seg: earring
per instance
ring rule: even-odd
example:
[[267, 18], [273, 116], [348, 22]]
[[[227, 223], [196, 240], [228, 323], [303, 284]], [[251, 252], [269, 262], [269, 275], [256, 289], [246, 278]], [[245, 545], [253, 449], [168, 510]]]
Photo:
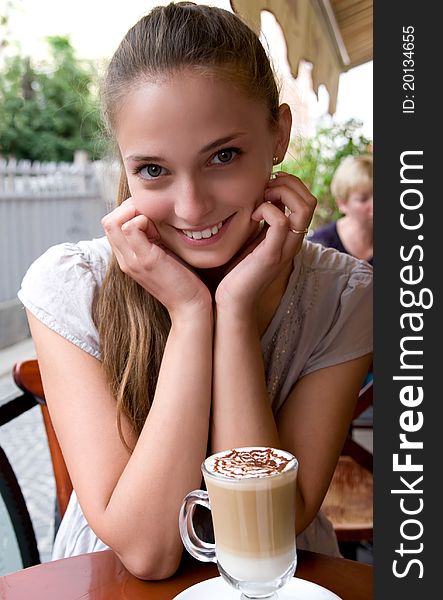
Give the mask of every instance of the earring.
[[275, 165], [279, 163], [280, 161], [279, 162], [279, 158], [278, 156], [274, 156], [273, 159], [273, 164]]

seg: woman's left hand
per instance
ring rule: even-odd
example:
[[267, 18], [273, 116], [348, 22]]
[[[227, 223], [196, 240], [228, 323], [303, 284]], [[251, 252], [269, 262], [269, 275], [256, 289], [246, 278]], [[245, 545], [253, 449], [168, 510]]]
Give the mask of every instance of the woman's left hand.
[[[235, 259], [234, 265], [218, 286], [215, 297], [217, 307], [226, 308], [235, 304], [235, 310], [253, 310], [262, 293], [300, 250], [317, 202], [315, 198], [298, 177], [279, 171], [275, 178], [270, 180], [264, 192], [264, 201], [254, 212], [251, 218], [255, 221], [265, 220], [265, 226], [260, 233]], [[289, 215], [285, 215], [285, 208], [288, 208]]]

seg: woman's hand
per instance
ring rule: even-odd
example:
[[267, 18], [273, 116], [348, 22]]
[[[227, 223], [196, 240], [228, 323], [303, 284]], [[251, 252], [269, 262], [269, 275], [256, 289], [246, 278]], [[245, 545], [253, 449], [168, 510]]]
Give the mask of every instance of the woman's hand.
[[[275, 179], [271, 179], [264, 193], [264, 202], [251, 214], [254, 221], [265, 220], [265, 226], [260, 233], [235, 259], [234, 265], [218, 286], [215, 296], [217, 307], [227, 307], [235, 303], [237, 309], [251, 311], [263, 292], [299, 251], [302, 245], [305, 231], [309, 226], [317, 201], [298, 177], [279, 171]], [[288, 208], [289, 215], [285, 215], [285, 208]]]
[[166, 307], [172, 319], [179, 314], [211, 307], [212, 303], [211, 296], [208, 289], [193, 271], [169, 250], [161, 245], [160, 237], [153, 222], [136, 210], [131, 197], [102, 219], [104, 229], [121, 270], [133, 279]]

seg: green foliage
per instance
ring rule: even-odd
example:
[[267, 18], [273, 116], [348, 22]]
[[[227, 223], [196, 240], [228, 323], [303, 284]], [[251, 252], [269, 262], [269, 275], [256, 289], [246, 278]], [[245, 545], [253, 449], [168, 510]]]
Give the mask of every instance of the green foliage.
[[72, 161], [75, 150], [86, 150], [92, 159], [101, 158], [105, 149], [104, 138], [101, 134], [102, 126], [96, 85], [97, 75], [92, 65], [78, 60], [68, 38], [56, 36], [47, 38], [51, 58], [48, 63], [35, 67], [29, 58], [17, 54], [6, 59], [0, 73], [0, 155], [43, 161]]
[[0, 0], [0, 53], [9, 45], [10, 41], [10, 18], [16, 9], [16, 4], [15, 0]]
[[303, 139], [299, 138], [291, 142], [289, 152], [290, 158], [284, 160], [282, 170], [297, 175], [307, 186], [317, 199], [318, 203], [311, 226], [314, 229], [326, 223], [337, 219], [340, 215], [330, 191], [330, 184], [334, 173], [342, 158], [348, 155], [358, 155], [370, 152], [371, 141], [360, 132], [362, 123], [352, 119], [342, 123], [333, 123], [329, 126], [319, 126], [312, 137]]

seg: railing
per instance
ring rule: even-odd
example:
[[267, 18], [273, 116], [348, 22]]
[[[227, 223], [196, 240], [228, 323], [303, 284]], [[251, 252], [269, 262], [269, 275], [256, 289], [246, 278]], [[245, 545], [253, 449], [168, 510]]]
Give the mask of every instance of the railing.
[[0, 349], [27, 336], [25, 317], [17, 312], [19, 306], [16, 295], [23, 277], [30, 264], [50, 246], [64, 241], [75, 242], [104, 235], [100, 220], [109, 211], [115, 200], [118, 176], [117, 164], [103, 161], [89, 163], [78, 158], [74, 163], [36, 163], [0, 159]]
[[69, 194], [92, 192], [96, 192], [96, 183], [92, 163], [78, 161], [71, 163], [33, 162], [26, 160], [17, 161], [13, 159], [8, 160], [0, 159], [0, 196], [37, 196], [51, 194]]
[[118, 171], [118, 164], [114, 161], [101, 161], [89, 162], [82, 152], [77, 152], [74, 162], [68, 163], [43, 162], [11, 159], [7, 160], [0, 157], [0, 198], [55, 196], [94, 194], [113, 202], [117, 183]]

